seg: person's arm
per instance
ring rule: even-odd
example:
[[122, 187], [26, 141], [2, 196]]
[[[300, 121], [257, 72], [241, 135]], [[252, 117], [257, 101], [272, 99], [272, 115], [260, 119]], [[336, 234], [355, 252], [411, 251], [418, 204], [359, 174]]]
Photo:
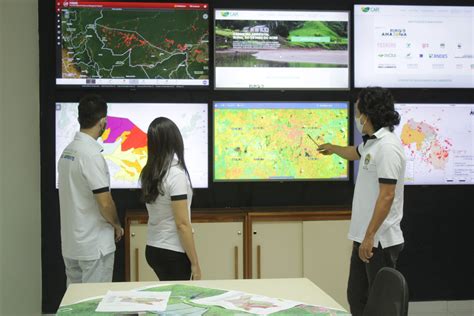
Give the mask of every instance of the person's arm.
[[193, 236], [192, 227], [189, 218], [187, 204], [187, 199], [172, 201], [171, 203], [178, 232], [182, 245], [191, 263], [192, 279], [195, 280], [201, 280], [201, 272], [199, 264]]
[[321, 144], [318, 148], [318, 150], [321, 154], [326, 155], [330, 155], [335, 154], [347, 160], [359, 160], [360, 158], [359, 154], [356, 147], [354, 146], [340, 146], [328, 143], [324, 143], [326, 144]]
[[119, 220], [114, 202], [110, 192], [110, 191], [93, 194], [98, 204], [101, 214], [107, 222], [113, 226], [115, 234], [115, 241], [118, 242], [122, 237], [124, 233], [123, 229]]
[[395, 192], [396, 184], [379, 183], [379, 194], [376, 203], [375, 207], [374, 212], [368, 226], [364, 239], [359, 248], [359, 257], [363, 262], [368, 263], [370, 258], [373, 256], [374, 238], [375, 235], [378, 230], [387, 217], [389, 213], [395, 196]]

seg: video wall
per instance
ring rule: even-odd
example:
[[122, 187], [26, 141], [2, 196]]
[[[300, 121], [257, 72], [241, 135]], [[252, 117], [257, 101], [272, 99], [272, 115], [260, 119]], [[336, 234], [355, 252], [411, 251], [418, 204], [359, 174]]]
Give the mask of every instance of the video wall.
[[[109, 103], [108, 128], [100, 140], [110, 169], [113, 188], [138, 188], [138, 176], [146, 161], [146, 129], [153, 118], [164, 115], [176, 122], [184, 138], [186, 159], [195, 188], [208, 188], [210, 183], [237, 182], [348, 181], [356, 178], [357, 164], [352, 175], [349, 163], [336, 156], [324, 156], [317, 152], [317, 144], [328, 142], [344, 146], [361, 142], [359, 134], [351, 129], [353, 102], [349, 97], [352, 87], [380, 86], [391, 88], [474, 88], [474, 6], [353, 5], [352, 10], [299, 10], [210, 8], [208, 3], [125, 2], [57, 0], [56, 5], [55, 68], [56, 90], [80, 89], [81, 93], [100, 92], [113, 96], [115, 91], [134, 91], [127, 97]], [[473, 145], [474, 106], [467, 104], [396, 104], [403, 120], [396, 130], [405, 147], [408, 160], [406, 184], [474, 184]], [[77, 130], [77, 100], [58, 100], [56, 104], [55, 161]], [[280, 96], [296, 91], [346, 91], [345, 96], [331, 100], [294, 97], [286, 101], [279, 97], [258, 101], [255, 91], [270, 91]], [[197, 102], [175, 102], [176, 98], [194, 91], [204, 91], [210, 98]], [[152, 103], [153, 97], [141, 97], [149, 92], [174, 91], [173, 99]], [[454, 122], [463, 122], [455, 128], [447, 128]], [[231, 97], [224, 92], [240, 91]], [[222, 93], [220, 99], [213, 91]]]

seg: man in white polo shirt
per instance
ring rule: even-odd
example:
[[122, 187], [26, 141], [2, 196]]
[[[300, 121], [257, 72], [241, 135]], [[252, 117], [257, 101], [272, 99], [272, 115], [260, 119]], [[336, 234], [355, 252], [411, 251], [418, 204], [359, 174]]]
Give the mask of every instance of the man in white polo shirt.
[[361, 160], [354, 192], [351, 223], [348, 238], [353, 241], [353, 247], [347, 293], [352, 315], [356, 316], [362, 315], [367, 301], [369, 291], [377, 273], [383, 267], [395, 267], [400, 252], [403, 248], [404, 240], [400, 225], [403, 215], [404, 180], [406, 160], [403, 148], [400, 140], [393, 132], [394, 126], [399, 124], [400, 116], [394, 109], [393, 97], [388, 90], [380, 88], [368, 88], [361, 91], [355, 106], [355, 123], [364, 140], [359, 146], [339, 146], [331, 144], [323, 144], [317, 149], [325, 155], [336, 154], [348, 160]]
[[101, 153], [103, 149], [97, 140], [103, 133], [106, 127], [107, 105], [103, 99], [95, 95], [89, 95], [81, 99], [78, 108], [78, 120], [80, 124], [80, 131], [76, 133], [73, 141], [66, 147], [61, 156], [58, 165], [59, 177], [58, 181], [60, 205], [62, 253], [65, 265], [67, 280], [67, 284], [76, 283], [111, 282], [112, 278], [114, 261], [115, 243], [121, 239], [123, 232], [110, 191], [110, 181], [108, 167]]

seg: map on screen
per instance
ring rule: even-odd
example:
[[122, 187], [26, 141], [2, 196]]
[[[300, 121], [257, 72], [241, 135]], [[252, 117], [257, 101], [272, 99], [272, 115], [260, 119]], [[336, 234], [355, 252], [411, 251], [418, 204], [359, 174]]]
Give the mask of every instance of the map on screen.
[[305, 102], [301, 103], [291, 102], [285, 103], [275, 102], [271, 103], [243, 102], [215, 102], [214, 107], [214, 181], [244, 181], [259, 180], [266, 181], [317, 180], [336, 180], [347, 179], [348, 165], [346, 161], [336, 156], [325, 156], [317, 152], [317, 147], [311, 138], [319, 144], [329, 142], [348, 145], [348, 108], [347, 103], [319, 103]]
[[[206, 188], [208, 184], [208, 125], [207, 104], [175, 104], [125, 103], [109, 103], [108, 108], [107, 127], [99, 142], [104, 148], [103, 154], [109, 168], [112, 188], [139, 188], [138, 182], [141, 171], [147, 160], [147, 132], [149, 124], [157, 117], [164, 116], [176, 123], [182, 135], [185, 148], [185, 160], [191, 179], [194, 188]], [[73, 140], [75, 133], [80, 129], [77, 120], [77, 103], [56, 103], [56, 165], [63, 150]]]
[[[474, 167], [473, 163], [474, 153], [474, 104], [396, 104], [395, 108], [401, 116], [401, 121], [394, 131], [399, 137], [404, 148], [407, 161], [405, 177], [405, 185], [438, 185], [461, 184], [474, 184]], [[355, 145], [361, 144], [362, 140], [359, 132], [355, 131]], [[356, 164], [354, 170], [357, 177], [358, 164]]]
[[78, 1], [68, 2], [63, 0], [58, 12], [57, 69], [57, 85], [138, 86], [174, 86], [187, 85], [208, 86], [208, 31], [209, 27], [207, 5], [203, 4], [154, 3], [126, 2], [91, 2]]

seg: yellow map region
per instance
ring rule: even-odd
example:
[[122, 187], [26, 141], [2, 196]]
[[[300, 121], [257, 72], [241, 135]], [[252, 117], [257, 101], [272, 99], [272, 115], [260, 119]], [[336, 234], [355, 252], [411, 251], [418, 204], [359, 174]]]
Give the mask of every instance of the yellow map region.
[[407, 124], [405, 124], [402, 129], [401, 138], [403, 144], [406, 145], [413, 143], [416, 143], [416, 146], [417, 150], [421, 150], [423, 143], [424, 142], [426, 137], [425, 134], [418, 130], [414, 129], [413, 129]]
[[[115, 175], [114, 173], [114, 179], [135, 182], [139, 179], [140, 174], [147, 161], [147, 149], [146, 147], [130, 149], [126, 151], [122, 150], [121, 144], [125, 142], [130, 132], [126, 131], [120, 135], [121, 142], [116, 147], [114, 151], [110, 154], [104, 154], [105, 159], [107, 159], [111, 161], [121, 168]], [[102, 140], [106, 140], [111, 130], [107, 129], [102, 136]]]
[[[414, 157], [419, 156], [422, 162], [433, 167], [435, 169], [444, 169], [448, 161], [452, 144], [448, 141], [441, 142], [435, 128], [431, 125], [424, 122], [418, 122], [410, 119], [402, 128], [401, 137], [402, 144], [408, 149], [408, 155]], [[416, 144], [416, 150], [411, 148], [411, 144]]]
[[335, 155], [325, 156], [319, 153], [316, 146], [308, 136], [308, 134], [319, 144], [327, 142], [340, 145], [348, 145], [347, 109], [254, 109], [250, 110], [228, 109], [215, 109], [215, 160], [214, 164], [216, 180], [314, 179], [347, 178], [348, 167], [347, 162]]

